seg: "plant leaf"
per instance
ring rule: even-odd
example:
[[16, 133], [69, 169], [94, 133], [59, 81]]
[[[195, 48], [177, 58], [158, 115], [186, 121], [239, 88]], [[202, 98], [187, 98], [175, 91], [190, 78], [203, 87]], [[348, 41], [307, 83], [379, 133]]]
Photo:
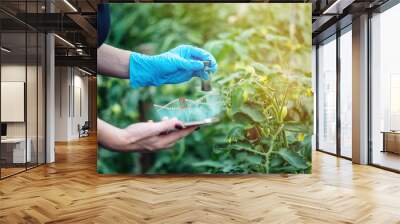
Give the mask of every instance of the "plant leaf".
[[260, 156], [256, 155], [248, 155], [246, 159], [250, 164], [254, 164], [259, 165], [262, 163], [262, 158]]
[[270, 162], [270, 166], [273, 167], [277, 167], [282, 165], [284, 161], [280, 156], [276, 156], [272, 158]]
[[308, 166], [305, 160], [297, 153], [291, 150], [285, 149], [287, 148], [283, 148], [279, 150], [278, 154], [285, 160], [290, 164], [295, 167], [299, 169], [304, 169], [308, 168]]
[[245, 138], [243, 130], [243, 127], [241, 126], [236, 126], [230, 129], [232, 130], [229, 130], [228, 135], [227, 135], [229, 139], [236, 140], [243, 140]]
[[232, 112], [235, 113], [239, 111], [244, 101], [243, 94], [243, 89], [241, 88], [235, 88], [232, 92]]
[[261, 122], [265, 121], [265, 117], [261, 111], [259, 111], [256, 105], [243, 104], [240, 109], [240, 111], [250, 117], [253, 121], [257, 122]]
[[238, 112], [234, 114], [234, 120], [243, 124], [251, 124], [253, 122], [251, 118], [247, 115], [243, 113], [239, 112]]
[[206, 160], [206, 161], [197, 162], [192, 164], [192, 166], [197, 167], [205, 167], [220, 168], [224, 167], [224, 165], [218, 162], [210, 160]]
[[265, 156], [265, 153], [258, 151], [250, 144], [246, 143], [235, 143], [237, 144], [232, 144], [227, 147], [230, 149], [232, 149], [240, 151], [243, 150], [259, 155]]
[[298, 122], [289, 122], [285, 123], [285, 130], [287, 131], [299, 133], [310, 134], [312, 133], [312, 126], [302, 123]]
[[260, 63], [256, 62], [255, 61], [252, 65], [255, 69], [265, 74], [267, 74], [271, 73], [271, 70], [266, 66]]
[[291, 166], [277, 167], [271, 167], [270, 172], [271, 173], [295, 173], [300, 170], [299, 169], [295, 167], [290, 165]]
[[235, 144], [229, 145], [228, 147], [232, 149], [236, 149], [239, 150], [244, 149], [248, 149], [253, 150], [253, 146], [252, 148], [251, 144], [243, 143], [237, 143]]
[[281, 121], [284, 121], [285, 117], [286, 118], [288, 111], [287, 106], [283, 106], [282, 108], [281, 115]]

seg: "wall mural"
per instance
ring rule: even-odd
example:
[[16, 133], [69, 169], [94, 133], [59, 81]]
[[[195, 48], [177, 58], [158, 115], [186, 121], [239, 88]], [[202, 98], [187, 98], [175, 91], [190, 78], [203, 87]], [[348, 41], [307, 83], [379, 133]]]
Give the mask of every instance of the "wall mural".
[[230, 4], [215, 3], [199, 4], [173, 4], [115, 3], [99, 6], [98, 27], [99, 32], [98, 67], [98, 94], [97, 98], [98, 116], [98, 173], [105, 174], [196, 174], [311, 173], [311, 138], [313, 130], [313, 94], [311, 80], [311, 4], [270, 4], [266, 3]]

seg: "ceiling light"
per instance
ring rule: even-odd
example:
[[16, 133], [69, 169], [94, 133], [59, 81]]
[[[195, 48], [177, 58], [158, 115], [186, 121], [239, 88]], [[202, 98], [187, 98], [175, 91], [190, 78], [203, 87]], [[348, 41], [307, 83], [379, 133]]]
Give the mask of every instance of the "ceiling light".
[[4, 47], [1, 47], [1, 49], [0, 47], [1, 51], [3, 51], [7, 53], [10, 53], [12, 51]]
[[75, 48], [75, 45], [74, 45], [65, 39], [60, 36], [56, 34], [53, 35], [62, 41], [66, 44], [73, 48]]
[[63, 0], [65, 4], [67, 4], [74, 12], [78, 12], [78, 10], [67, 0]]
[[78, 67], [78, 71], [79, 70], [84, 73], [90, 76], [93, 75], [91, 73], [85, 70]]
[[338, 6], [337, 5], [340, 1], [341, 0], [337, 0], [326, 9], [324, 11], [322, 14], [327, 14], [331, 12], [333, 8], [334, 9], [336, 9], [334, 8]]
[[83, 55], [84, 54], [83, 49], [79, 48], [77, 48], [76, 51], [78, 55]]
[[337, 0], [327, 8], [322, 14], [339, 14], [343, 13], [343, 10], [355, 1], [353, 0]]

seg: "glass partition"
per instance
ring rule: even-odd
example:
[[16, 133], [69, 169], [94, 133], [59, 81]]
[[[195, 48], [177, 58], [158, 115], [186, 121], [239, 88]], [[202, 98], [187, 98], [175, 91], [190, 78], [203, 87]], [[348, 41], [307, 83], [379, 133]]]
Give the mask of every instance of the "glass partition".
[[[0, 45], [1, 49], [0, 66], [0, 88], [1, 92], [0, 103], [1, 138], [0, 151], [0, 177], [1, 179], [39, 165], [45, 163], [45, 61], [46, 56], [45, 47], [46, 42], [44, 34], [34, 28], [15, 18], [12, 13], [8, 14], [0, 11]], [[23, 16], [25, 12], [34, 13], [43, 12], [44, 1], [31, 1], [26, 5], [27, 1], [13, 2], [0, 2], [0, 7], [4, 6], [15, 9], [18, 16]]]
[[1, 104], [0, 108], [1, 112], [2, 136], [1, 143], [1, 154], [2, 168], [1, 173], [3, 178], [4, 177], [26, 170], [26, 162], [30, 162], [31, 154], [31, 150], [26, 150], [27, 146], [26, 108], [26, 85], [27, 69], [26, 62], [27, 58], [26, 45], [26, 32], [3, 32], [1, 35], [2, 54], [1, 59]]

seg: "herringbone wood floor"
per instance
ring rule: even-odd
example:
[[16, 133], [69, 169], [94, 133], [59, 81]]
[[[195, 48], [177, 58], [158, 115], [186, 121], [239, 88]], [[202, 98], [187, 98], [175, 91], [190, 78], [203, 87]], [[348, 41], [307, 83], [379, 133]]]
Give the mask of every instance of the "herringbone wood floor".
[[284, 175], [212, 177], [198, 176], [137, 177], [125, 176], [103, 176], [96, 174], [96, 139], [92, 137], [76, 142], [57, 145], [57, 163], [40, 167], [7, 179], [0, 181], [0, 223], [175, 223], [332, 223], [400, 223], [400, 175], [367, 166], [352, 165], [349, 161], [316, 152], [313, 156], [313, 175]]

